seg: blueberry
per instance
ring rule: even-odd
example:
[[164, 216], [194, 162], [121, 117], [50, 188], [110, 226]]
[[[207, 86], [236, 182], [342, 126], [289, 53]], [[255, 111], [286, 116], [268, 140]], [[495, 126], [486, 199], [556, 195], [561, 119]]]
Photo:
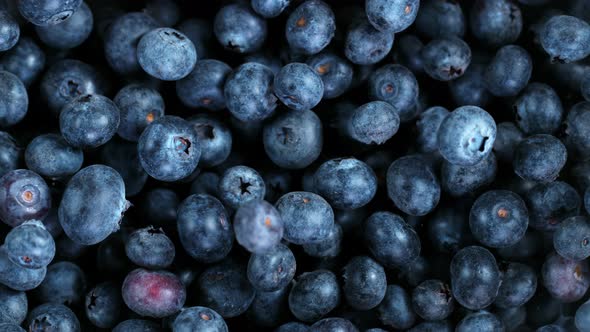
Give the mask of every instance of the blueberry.
[[410, 226], [399, 216], [388, 212], [375, 212], [366, 221], [364, 227], [364, 241], [371, 254], [382, 264], [387, 268], [396, 267], [403, 267], [407, 265], [419, 256], [421, 248], [420, 239], [414, 229]]
[[159, 326], [161, 325], [152, 321], [139, 319], [130, 319], [121, 322], [114, 327], [113, 332], [161, 332], [164, 330]]
[[567, 152], [565, 146], [556, 138], [550, 135], [539, 134], [527, 137], [518, 144], [515, 151], [513, 163], [514, 170], [517, 175], [526, 180], [541, 182], [550, 182], [555, 180], [564, 166], [567, 159]]
[[123, 282], [122, 289], [122, 297], [124, 302], [131, 310], [140, 315], [158, 318], [169, 316], [179, 311], [185, 303], [186, 297], [186, 292], [185, 287], [181, 282], [176, 275], [165, 271], [150, 271], [140, 268], [132, 271], [128, 274]]
[[357, 310], [369, 310], [379, 305], [385, 296], [387, 287], [387, 283], [385, 271], [381, 265], [372, 259], [366, 256], [355, 256], [343, 267], [343, 293], [346, 300], [351, 307]]
[[28, 111], [29, 101], [28, 94], [25, 86], [21, 80], [15, 75], [7, 71], [0, 71], [0, 90], [4, 92], [0, 98], [0, 128], [10, 127], [22, 121]]
[[[318, 270], [311, 272], [303, 273], [297, 280], [290, 292], [288, 301], [291, 312], [298, 319], [305, 322], [312, 322], [318, 320], [336, 308], [340, 301], [341, 293], [336, 276], [332, 272], [325, 270]], [[321, 294], [321, 296], [316, 295]]]
[[47, 269], [44, 267], [37, 269], [32, 269], [23, 267], [12, 262], [6, 252], [6, 249], [0, 247], [0, 283], [16, 291], [28, 291], [37, 288], [43, 281], [46, 275]]
[[254, 299], [255, 295], [255, 290], [247, 279], [244, 267], [231, 261], [226, 261], [209, 267], [201, 274], [196, 282], [197, 291], [196, 296], [198, 302], [210, 308], [218, 313], [225, 318], [231, 318], [240, 315], [246, 311]]
[[497, 130], [496, 139], [494, 143], [493, 150], [499, 161], [506, 162], [512, 162], [513, 157], [515, 148], [525, 136], [523, 132], [512, 122], [502, 122], [497, 125]]
[[567, 218], [577, 216], [580, 210], [581, 202], [580, 196], [572, 186], [562, 181], [555, 181], [545, 184], [539, 184], [535, 186], [526, 193], [525, 197], [530, 216], [530, 226], [538, 230], [546, 232], [552, 232], [556, 230], [561, 222]]
[[460, 332], [477, 331], [475, 330], [484, 331], [490, 331], [497, 332], [504, 331], [504, 326], [502, 322], [498, 317], [491, 313], [486, 311], [480, 311], [469, 314], [462, 319], [457, 326], [455, 331]]
[[152, 177], [161, 181], [171, 182], [180, 180], [189, 176], [196, 168], [201, 155], [200, 143], [198, 138], [198, 134], [188, 122], [177, 116], [165, 116], [156, 120], [146, 127], [139, 139], [138, 148], [140, 161], [146, 172]]
[[441, 184], [444, 191], [454, 196], [463, 196], [475, 192], [479, 189], [492, 183], [496, 177], [498, 167], [494, 153], [490, 153], [483, 161], [471, 166], [466, 166], [456, 165], [444, 160], [442, 164], [441, 173]]
[[453, 296], [457, 302], [466, 308], [472, 310], [478, 310], [486, 307], [494, 301], [498, 293], [499, 288], [501, 284], [501, 275], [493, 255], [486, 248], [475, 246], [471, 246], [462, 249], [456, 253], [451, 262], [450, 269], [451, 284]]
[[36, 307], [29, 312], [26, 323], [29, 331], [39, 331], [48, 330], [70, 332], [77, 332], [82, 331], [81, 329], [79, 320], [71, 309], [62, 304], [46, 303]]
[[121, 176], [125, 184], [125, 192], [126, 196], [133, 196], [138, 194], [143, 188], [148, 178], [148, 175], [143, 168], [140, 162], [137, 148], [137, 144], [130, 142], [113, 139], [103, 146], [104, 147], [101, 152], [101, 159], [104, 164], [116, 170]]
[[575, 324], [578, 329], [582, 332], [586, 332], [589, 331], [590, 321], [590, 303], [586, 302], [580, 306], [577, 310], [575, 314]]
[[502, 190], [493, 190], [485, 193], [478, 198], [474, 203], [470, 211], [469, 224], [472, 233], [477, 240], [486, 246], [494, 248], [511, 246], [517, 243], [524, 235], [528, 225], [528, 211], [524, 202], [518, 195], [510, 191]]
[[37, 174], [29, 170], [22, 169], [18, 169], [7, 172], [4, 176], [0, 178], [0, 219], [8, 225], [14, 227], [20, 225], [25, 221], [33, 219], [42, 220], [48, 213], [51, 206], [51, 198], [48, 186], [42, 178]]
[[590, 102], [581, 102], [574, 105], [570, 110], [565, 120], [564, 126], [565, 142], [570, 151], [574, 152], [573, 157], [577, 159], [587, 159], [590, 155], [590, 140], [586, 134], [585, 135], [590, 125]]
[[433, 171], [421, 156], [417, 155], [410, 155], [398, 159], [391, 164], [387, 171], [387, 190], [389, 198], [394, 202], [395, 206], [404, 212], [414, 216], [420, 216], [425, 215], [432, 211], [438, 204], [440, 198], [441, 190], [439, 182]]
[[281, 69], [274, 79], [274, 93], [283, 104], [290, 108], [298, 111], [302, 111], [312, 109], [321, 101], [324, 91], [324, 85], [320, 76], [309, 66], [303, 63], [290, 63]]
[[176, 332], [205, 331], [203, 332], [227, 332], [228, 330], [226, 323], [218, 313], [211, 309], [205, 307], [195, 306], [193, 307], [183, 308], [173, 321], [172, 330]]
[[146, 4], [145, 11], [163, 26], [175, 26], [179, 19], [181, 15], [179, 6], [174, 1], [166, 0], [149, 0]]
[[164, 116], [165, 110], [165, 105], [162, 96], [155, 90], [143, 85], [137, 84], [129, 84], [122, 88], [113, 99], [120, 112], [120, 123], [117, 132], [120, 137], [133, 142], [137, 142], [140, 136], [148, 125], [154, 121]]
[[432, 39], [448, 35], [456, 36], [460, 38], [464, 35], [466, 28], [466, 20], [459, 3], [452, 1], [427, 0], [421, 3], [415, 23], [416, 28], [420, 34]]
[[224, 88], [224, 95], [226, 102], [226, 106], [234, 117], [241, 121], [255, 121], [262, 120], [270, 116], [276, 107], [277, 102], [277, 98], [273, 93], [272, 85], [274, 74], [270, 69], [264, 65], [252, 62], [241, 64], [227, 77]]
[[129, 235], [125, 244], [125, 250], [128, 258], [134, 263], [139, 266], [151, 269], [160, 269], [165, 268], [171, 265], [175, 256], [175, 249], [174, 244], [166, 234], [161, 229], [157, 229], [153, 227], [148, 227], [137, 230]]
[[564, 111], [559, 97], [555, 91], [548, 85], [540, 83], [532, 83], [527, 86], [523, 92], [515, 102], [513, 106], [515, 113], [516, 123], [525, 134], [551, 134], [555, 132], [561, 124]]
[[209, 60], [199, 60], [195, 65], [191, 73], [184, 78], [176, 82], [176, 93], [185, 106], [193, 108], [204, 108], [210, 110], [217, 111], [225, 108], [226, 104], [224, 94], [224, 84], [232, 69], [226, 63], [213, 59]]
[[425, 72], [433, 79], [441, 81], [450, 81], [458, 78], [462, 76], [470, 65], [472, 56], [470, 47], [462, 39], [452, 36], [448, 36], [435, 39], [425, 45], [422, 50], [421, 55], [424, 65]]
[[268, 157], [277, 165], [283, 168], [292, 169], [300, 169], [308, 166], [319, 157], [323, 146], [323, 133], [322, 124], [318, 116], [313, 111], [305, 110], [301, 111], [289, 110], [278, 115], [265, 124], [263, 128], [263, 142], [265, 151]]
[[254, 11], [260, 15], [266, 18], [272, 18], [280, 15], [287, 7], [290, 4], [291, 0], [251, 0], [251, 5]]
[[73, 147], [86, 149], [90, 148], [94, 148], [104, 144], [110, 140], [115, 134], [119, 125], [120, 119], [119, 109], [111, 100], [104, 96], [88, 94], [89, 95], [83, 95], [72, 100], [65, 105], [60, 113], [60, 131], [65, 140]]
[[69, 181], [63, 194], [58, 213], [60, 223], [68, 237], [80, 244], [89, 245], [99, 243], [112, 233], [118, 230], [120, 221], [129, 204], [125, 198], [124, 182], [118, 173], [110, 167], [102, 165], [93, 165], [84, 168], [74, 175]]
[[552, 17], [544, 24], [540, 33], [540, 39], [543, 49], [547, 52], [550, 57], [552, 62], [566, 63], [580, 60], [586, 57], [590, 54], [590, 25], [581, 19], [572, 16], [562, 15], [557, 15]]
[[418, 146], [421, 152], [430, 153], [438, 151], [437, 133], [440, 126], [443, 121], [450, 113], [446, 108], [438, 106], [429, 108], [420, 114], [416, 122], [417, 136], [416, 138]]
[[[418, 97], [419, 91], [418, 83], [413, 73], [404, 66], [395, 64], [388, 64], [374, 71], [369, 78], [369, 97], [373, 100], [379, 100], [387, 102], [393, 106], [400, 116], [401, 120], [405, 122], [409, 120]], [[378, 124], [380, 121], [376, 121]]]
[[93, 16], [89, 7], [83, 1], [79, 8], [67, 19], [53, 25], [45, 26], [36, 26], [35, 29], [39, 37], [43, 43], [53, 48], [60, 49], [69, 49], [74, 48], [80, 45], [89, 37], [93, 27]]
[[0, 51], [6, 51], [10, 49], [16, 45], [19, 40], [20, 36], [20, 28], [17, 21], [13, 18], [9, 12], [5, 11], [0, 11]]
[[265, 185], [263, 179], [257, 171], [247, 166], [235, 166], [226, 170], [222, 175], [219, 181], [218, 191], [223, 202], [232, 209], [236, 209], [243, 204], [250, 201], [263, 199], [265, 195]]
[[257, 291], [255, 297], [246, 314], [246, 317], [257, 325], [263, 327], [272, 327], [278, 325], [287, 318], [289, 318], [290, 314], [288, 306], [288, 296], [290, 287], [285, 287], [273, 292], [263, 292]]
[[250, 252], [260, 254], [267, 252], [277, 246], [283, 237], [284, 227], [282, 219], [278, 211], [268, 202], [261, 200], [251, 200], [241, 205], [234, 215], [234, 230], [237, 242]]
[[92, 324], [100, 328], [111, 328], [115, 326], [119, 320], [123, 303], [121, 297], [121, 292], [119, 286], [112, 282], [104, 282], [97, 285], [85, 295], [85, 311], [86, 315]]
[[213, 37], [213, 28], [207, 20], [196, 18], [190, 18], [181, 22], [177, 27], [177, 29], [193, 42], [199, 59], [209, 59], [212, 52], [210, 47], [210, 43]]
[[568, 303], [578, 301], [584, 296], [590, 285], [590, 271], [587, 261], [576, 261], [564, 258], [553, 252], [548, 255], [542, 267], [541, 274], [543, 284], [551, 296], [562, 302]]
[[43, 26], [55, 25], [67, 20], [75, 13], [82, 4], [82, 0], [20, 0], [16, 3], [18, 4], [18, 9], [22, 16], [34, 25]]
[[307, 64], [319, 75], [323, 82], [323, 99], [331, 99], [336, 98], [344, 94], [351, 87], [353, 76], [353, 67], [349, 62], [332, 52], [326, 51], [310, 57], [307, 61]]
[[583, 216], [576, 216], [565, 219], [561, 222], [553, 234], [553, 246], [559, 255], [565, 258], [577, 261], [583, 260], [590, 256], [590, 226], [588, 218]]
[[381, 101], [373, 101], [356, 108], [348, 117], [347, 126], [346, 130], [349, 136], [354, 140], [364, 144], [375, 144], [379, 145], [384, 143], [392, 137], [398, 131], [400, 122], [399, 115], [401, 112], [388, 103]]
[[195, 66], [197, 59], [197, 55], [195, 47], [190, 39], [180, 32], [170, 28], [158, 28], [148, 32], [142, 36], [137, 46], [137, 54], [138, 62], [142, 69], [150, 75], [164, 81], [177, 81], [189, 75]]
[[291, 49], [297, 52], [310, 55], [319, 53], [328, 45], [334, 36], [336, 28], [335, 21], [335, 17], [329, 5], [322, 1], [318, 0], [308, 0], [299, 5], [289, 16], [286, 23], [285, 32], [286, 39]]
[[73, 263], [65, 261], [52, 264], [47, 267], [47, 273], [44, 280], [35, 291], [37, 298], [43, 303], [47, 302], [72, 306], [78, 305], [82, 301], [86, 288], [86, 277], [80, 267]]
[[28, 168], [33, 171], [45, 177], [56, 179], [62, 179], [71, 176], [81, 168], [84, 158], [82, 150], [71, 146], [60, 136], [55, 134], [46, 134], [35, 137], [28, 145], [25, 152], [25, 160]]
[[377, 180], [374, 171], [365, 163], [354, 158], [338, 158], [324, 162], [317, 170], [314, 176], [314, 186], [318, 193], [325, 198], [334, 208], [343, 209], [355, 209], [363, 206], [369, 203], [375, 195], [377, 187]]
[[221, 8], [216, 14], [213, 27], [215, 35], [219, 43], [226, 49], [238, 53], [250, 53], [259, 49], [265, 41], [267, 36], [267, 25], [266, 21], [255, 13], [250, 7], [243, 4], [231, 4]]
[[135, 73], [141, 70], [138, 60], [137, 53], [137, 49], [140, 38], [148, 32], [158, 27], [158, 25], [154, 19], [146, 13], [134, 12], [130, 12], [115, 18], [106, 31], [104, 38], [104, 46], [105, 58], [112, 69], [116, 72], [123, 75]]
[[518, 38], [523, 28], [523, 20], [520, 8], [513, 2], [506, 0], [478, 0], [473, 3], [469, 18], [470, 27], [473, 34], [479, 41], [488, 46], [493, 47], [501, 46], [515, 42]]
[[21, 37], [16, 45], [11, 49], [3, 53], [3, 55], [0, 59], [0, 69], [10, 72], [17, 76], [22, 81], [25, 86], [29, 86], [39, 75], [43, 70], [45, 66], [45, 55], [43, 51], [31, 38], [25, 37]]
[[260, 254], [253, 253], [249, 260], [247, 268], [247, 277], [253, 287], [262, 292], [274, 292], [286, 287], [292, 280], [296, 271], [296, 262], [295, 257], [289, 248], [282, 244], [278, 244], [274, 249]]
[[312, 332], [321, 332], [338, 331], [355, 332], [359, 332], [355, 325], [350, 321], [346, 319], [342, 318], [335, 317], [333, 318], [325, 318], [318, 321], [313, 324], [310, 328]]
[[339, 224], [335, 223], [326, 238], [320, 241], [311, 243], [303, 244], [303, 248], [305, 253], [310, 256], [315, 257], [322, 258], [326, 258], [337, 257], [340, 253], [342, 249], [343, 243], [343, 232], [342, 228]]
[[34, 220], [24, 222], [24, 223], [13, 228], [7, 235], [4, 242], [4, 246], [9, 259], [16, 264], [26, 268], [38, 269], [49, 265], [55, 254], [55, 244], [53, 238], [40, 221]]
[[233, 241], [233, 231], [226, 211], [222, 204], [215, 198], [208, 195], [201, 194], [199, 195], [192, 195], [188, 197], [179, 205], [178, 210], [177, 226], [181, 244], [190, 256], [201, 262], [210, 263], [218, 261], [222, 259], [228, 254], [232, 247]]
[[388, 285], [384, 298], [377, 308], [379, 318], [382, 323], [395, 329], [407, 329], [414, 325], [416, 318], [416, 316], [413, 310], [411, 300], [411, 296], [407, 293], [405, 289], [397, 285]]
[[6, 132], [0, 131], [0, 177], [1, 177], [10, 171], [17, 169], [19, 167], [20, 161], [22, 154], [22, 149], [16, 141], [13, 136]]
[[303, 244], [316, 243], [327, 238], [334, 224], [334, 214], [330, 205], [321, 196], [308, 192], [291, 192], [281, 197], [276, 203], [276, 208], [281, 216], [284, 224], [284, 238], [288, 241], [297, 244]]
[[12, 290], [5, 286], [0, 285], [0, 324], [21, 324], [25, 320], [28, 310], [27, 296], [25, 292]]
[[368, 65], [377, 63], [386, 57], [391, 50], [394, 40], [394, 34], [387, 32], [383, 32], [378, 30], [366, 20], [360, 20], [350, 25], [345, 40], [345, 48], [344, 52], [346, 57], [353, 63], [359, 65]]
[[50, 67], [45, 73], [41, 81], [41, 96], [48, 105], [50, 109], [55, 116], [59, 116], [63, 107], [71, 101], [78, 97], [89, 95], [104, 95], [107, 91], [102, 76], [91, 66], [83, 62], [76, 60], [66, 59], [57, 62]]
[[188, 119], [188, 121], [194, 128], [198, 135], [201, 148], [201, 156], [199, 162], [203, 167], [212, 167], [220, 164], [227, 159], [230, 154], [232, 147], [232, 134], [227, 126], [217, 118], [207, 114], [199, 114]]
[[537, 276], [535, 271], [530, 267], [524, 264], [518, 263], [509, 262], [505, 263], [500, 263], [500, 268], [502, 272], [502, 283], [499, 289], [498, 295], [494, 303], [495, 307], [506, 308], [514, 308], [522, 306], [530, 300], [536, 292], [537, 284]]
[[532, 71], [532, 59], [526, 50], [519, 46], [515, 45], [506, 45], [498, 50], [486, 69], [484, 76], [484, 81], [489, 92], [496, 96], [505, 97], [516, 96], [520, 91], [524, 89], [531, 77]]
[[416, 19], [420, 4], [420, 0], [395, 0], [391, 1], [385, 0], [367, 0], [365, 3], [365, 9], [368, 19], [375, 28], [381, 31], [392, 33], [396, 33], [404, 30], [410, 26]]
[[433, 280], [427, 280], [419, 284], [412, 292], [412, 306], [417, 315], [426, 320], [440, 320], [445, 319], [454, 311], [454, 301], [450, 286], [439, 280], [431, 279]]
[[472, 63], [465, 72], [463, 76], [449, 82], [449, 88], [454, 101], [459, 106], [474, 105], [472, 106], [484, 107], [489, 103], [492, 97], [485, 84], [484, 79], [486, 66], [482, 64]]
[[439, 128], [437, 138], [440, 154], [449, 162], [458, 165], [466, 166], [475, 165], [485, 159], [491, 152], [496, 136], [496, 125], [494, 119], [484, 110], [476, 106], [464, 106], [456, 109], [448, 116], [444, 119]]

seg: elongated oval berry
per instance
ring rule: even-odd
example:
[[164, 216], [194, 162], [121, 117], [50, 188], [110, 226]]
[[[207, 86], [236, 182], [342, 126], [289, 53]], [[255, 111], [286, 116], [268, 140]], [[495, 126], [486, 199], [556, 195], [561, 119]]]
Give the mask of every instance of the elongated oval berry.
[[180, 310], [184, 304], [186, 299], [186, 291], [185, 287], [177, 276], [169, 272], [163, 271], [150, 271], [143, 269], [135, 269], [127, 275], [122, 286], [122, 296], [125, 303], [129, 308], [139, 315], [160, 318], [172, 315]]
[[120, 221], [129, 204], [125, 198], [125, 185], [120, 175], [113, 169], [107, 166], [97, 164], [82, 169], [71, 178], [66, 187], [58, 211], [59, 221], [67, 236], [75, 242], [80, 244], [89, 245], [99, 243], [112, 233], [118, 230]]

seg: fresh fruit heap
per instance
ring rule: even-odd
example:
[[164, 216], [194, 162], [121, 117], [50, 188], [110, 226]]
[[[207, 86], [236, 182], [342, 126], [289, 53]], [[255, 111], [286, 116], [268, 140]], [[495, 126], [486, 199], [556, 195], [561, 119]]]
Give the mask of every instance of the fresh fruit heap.
[[152, 331], [197, 332], [252, 331], [305, 332], [409, 331], [413, 332], [590, 331], [590, 55], [590, 0], [235, 0], [213, 1], [171, 0], [0, 0], [0, 332]]

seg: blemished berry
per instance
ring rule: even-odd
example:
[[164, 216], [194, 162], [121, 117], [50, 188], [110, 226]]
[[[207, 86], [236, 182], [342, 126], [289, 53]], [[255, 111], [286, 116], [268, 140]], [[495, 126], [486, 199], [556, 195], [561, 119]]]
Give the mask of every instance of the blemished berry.
[[126, 305], [133, 311], [142, 316], [160, 318], [171, 315], [179, 311], [185, 303], [186, 297], [186, 289], [177, 276], [169, 272], [163, 271], [152, 271], [141, 269], [135, 269], [128, 274], [125, 279], [122, 286], [122, 297]]

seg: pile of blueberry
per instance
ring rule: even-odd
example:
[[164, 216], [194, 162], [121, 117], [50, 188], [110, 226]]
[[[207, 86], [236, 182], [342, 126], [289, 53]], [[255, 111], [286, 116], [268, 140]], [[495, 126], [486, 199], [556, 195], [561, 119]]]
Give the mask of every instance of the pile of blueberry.
[[140, 0], [0, 0], [0, 332], [75, 332], [79, 331], [172, 332], [371, 332], [394, 331], [427, 332], [590, 332], [590, 0]]

